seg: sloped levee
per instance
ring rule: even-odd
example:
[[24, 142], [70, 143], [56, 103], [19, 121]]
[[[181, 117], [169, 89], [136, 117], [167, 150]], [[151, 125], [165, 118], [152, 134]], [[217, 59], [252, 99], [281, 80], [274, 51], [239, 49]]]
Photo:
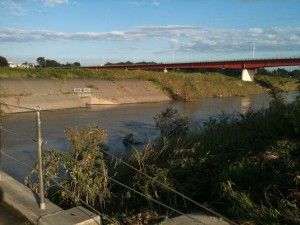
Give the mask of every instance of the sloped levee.
[[124, 104], [135, 103], [158, 102], [170, 100], [170, 98], [154, 87], [149, 83], [145, 81], [134, 79], [107, 80], [99, 79], [54, 79], [32, 78], [0, 78], [0, 94], [1, 110], [7, 113], [16, 113], [29, 111], [38, 107], [42, 110], [51, 110], [73, 108], [86, 107], [86, 105], [103, 104]]

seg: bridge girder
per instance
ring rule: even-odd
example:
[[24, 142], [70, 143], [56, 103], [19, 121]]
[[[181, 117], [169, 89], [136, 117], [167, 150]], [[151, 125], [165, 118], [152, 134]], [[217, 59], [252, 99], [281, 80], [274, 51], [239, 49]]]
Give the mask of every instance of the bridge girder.
[[139, 70], [137, 69], [144, 70], [149, 70], [180, 69], [192, 69], [207, 68], [205, 69], [213, 68], [217, 68], [224, 69], [228, 68], [233, 69], [254, 69], [266, 67], [292, 66], [296, 66], [300, 65], [300, 58], [284, 58], [280, 59], [257, 59], [241, 60], [219, 61], [200, 62], [178, 63], [144, 64], [117, 65], [102, 66], [90, 67], [83, 67], [86, 68], [98, 70]]

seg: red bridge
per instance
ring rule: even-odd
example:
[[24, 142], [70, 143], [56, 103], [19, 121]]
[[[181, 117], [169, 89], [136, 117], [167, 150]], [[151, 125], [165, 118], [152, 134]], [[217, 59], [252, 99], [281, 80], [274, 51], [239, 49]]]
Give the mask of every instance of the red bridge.
[[150, 70], [159, 69], [164, 70], [165, 73], [169, 69], [179, 69], [196, 68], [194, 69], [201, 68], [227, 68], [242, 69], [242, 79], [246, 81], [253, 81], [255, 72], [256, 73], [255, 69], [266, 67], [292, 66], [300, 66], [300, 57], [297, 58], [291, 58], [257, 59], [231, 60], [217, 61], [187, 62], [189, 63], [164, 63], [156, 64], [158, 63], [148, 64], [129, 64], [100, 66], [88, 67], [83, 67], [86, 68], [100, 70]]

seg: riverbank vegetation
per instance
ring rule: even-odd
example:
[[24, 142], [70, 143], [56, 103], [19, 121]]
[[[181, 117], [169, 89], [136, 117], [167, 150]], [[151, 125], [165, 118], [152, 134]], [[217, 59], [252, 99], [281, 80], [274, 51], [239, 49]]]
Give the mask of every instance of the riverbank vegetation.
[[[130, 156], [123, 156], [124, 163], [109, 154], [105, 146], [105, 137], [106, 133], [102, 128], [95, 126], [88, 126], [82, 130], [73, 128], [66, 129], [66, 135], [74, 148], [67, 154], [54, 150], [44, 151], [44, 160], [48, 198], [65, 207], [78, 204], [88, 203], [103, 213], [104, 223], [127, 224], [148, 224], [159, 219], [162, 215], [175, 216], [174, 212], [157, 204], [152, 200], [161, 202], [183, 212], [202, 211], [202, 208], [194, 204], [171, 190], [171, 188], [241, 224], [254, 225], [300, 225], [300, 96], [293, 103], [286, 103], [277, 88], [272, 87], [270, 93], [273, 98], [268, 109], [257, 111], [249, 110], [245, 113], [234, 115], [222, 115], [217, 119], [211, 119], [202, 124], [194, 124], [190, 126], [186, 117], [182, 116], [175, 110], [169, 108], [154, 116], [155, 123], [161, 134], [156, 140], [150, 140], [144, 149], [138, 150], [132, 145], [133, 151]], [[31, 175], [31, 186], [36, 187]], [[133, 141], [127, 144], [134, 143], [134, 137], [130, 136]], [[135, 170], [125, 165], [130, 164]], [[144, 198], [140, 196], [136, 192], [143, 194]]]
[[[171, 70], [167, 73], [163, 73], [162, 71], [144, 71], [140, 70], [132, 71], [116, 71], [112, 70], [98, 71], [94, 71], [86, 69], [76, 68], [71, 69], [35, 68], [31, 69], [9, 68], [5, 67], [0, 69], [0, 78], [26, 78], [28, 77], [56, 79], [79, 78], [91, 78], [108, 79], [112, 80], [117, 79], [125, 79], [129, 78], [136, 79], [141, 79], [150, 82], [163, 91], [172, 98], [176, 100], [193, 100], [205, 97], [247, 96], [253, 94], [266, 93], [269, 89], [270, 85], [280, 88], [285, 91], [296, 90], [297, 85], [296, 81], [297, 70], [289, 75], [279, 70], [278, 74], [271, 74], [264, 70], [259, 70], [259, 75], [255, 75], [255, 82], [243, 82], [238, 74], [239, 70], [219, 70], [215, 72], [204, 70], [201, 72], [184, 72]], [[279, 76], [281, 72], [283, 75]]]

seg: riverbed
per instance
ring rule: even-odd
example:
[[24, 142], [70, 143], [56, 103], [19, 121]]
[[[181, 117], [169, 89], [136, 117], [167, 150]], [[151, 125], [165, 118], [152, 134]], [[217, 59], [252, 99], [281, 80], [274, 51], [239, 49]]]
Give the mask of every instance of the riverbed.
[[[122, 141], [124, 136], [129, 133], [133, 134], [136, 142], [145, 143], [159, 135], [159, 131], [155, 126], [154, 117], [163, 110], [169, 107], [177, 110], [182, 114], [190, 118], [191, 124], [195, 125], [199, 125], [211, 117], [216, 118], [223, 114], [229, 115], [246, 112], [250, 107], [255, 110], [268, 107], [270, 99], [267, 94], [262, 94], [246, 97], [207, 98], [191, 102], [175, 101], [170, 101], [157, 103], [137, 104], [111, 105], [99, 105], [88, 108], [83, 108], [53, 111], [41, 111], [43, 147], [43, 150], [52, 149], [58, 149], [62, 151], [68, 151], [70, 147], [64, 135], [64, 130], [71, 126], [83, 127], [88, 124], [95, 124], [107, 130], [109, 151], [120, 154], [127, 154], [131, 150], [124, 146]], [[36, 132], [36, 115], [34, 111], [29, 113], [22, 113], [5, 116], [2, 120], [3, 127], [2, 134], [2, 151], [6, 154], [16, 159], [14, 160], [5, 155], [2, 155], [2, 169], [10, 175], [22, 182], [34, 164], [34, 160], [37, 154]], [[291, 92], [284, 95], [289, 102], [296, 97], [297, 92]], [[142, 150], [144, 144], [140, 144], [135, 148]]]

